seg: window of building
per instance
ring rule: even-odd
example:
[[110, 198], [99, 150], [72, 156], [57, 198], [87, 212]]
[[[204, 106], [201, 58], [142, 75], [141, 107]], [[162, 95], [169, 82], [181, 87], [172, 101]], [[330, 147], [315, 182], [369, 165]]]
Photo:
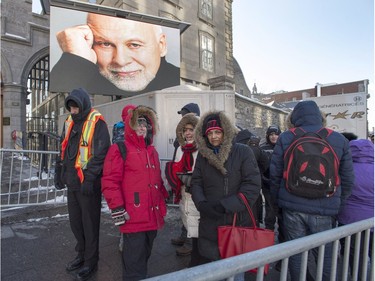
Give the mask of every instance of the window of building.
[[42, 14], [43, 12], [42, 5], [40, 0], [32, 0], [32, 12], [36, 14]]
[[214, 37], [204, 32], [200, 32], [200, 54], [201, 54], [200, 58], [201, 68], [205, 70], [210, 72], [214, 72]]
[[199, 17], [207, 21], [211, 21], [210, 22], [213, 20], [213, 1], [211, 0], [200, 0], [199, 3]]

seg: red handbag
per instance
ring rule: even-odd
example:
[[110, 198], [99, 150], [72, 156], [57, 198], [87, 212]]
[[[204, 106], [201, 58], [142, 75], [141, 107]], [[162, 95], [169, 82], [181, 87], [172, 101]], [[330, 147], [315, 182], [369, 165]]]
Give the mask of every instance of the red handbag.
[[[266, 229], [256, 227], [256, 222], [252, 211], [249, 205], [245, 196], [241, 193], [239, 193], [240, 198], [242, 199], [248, 211], [252, 221], [253, 225], [252, 227], [244, 227], [236, 226], [237, 213], [234, 214], [233, 223], [232, 225], [220, 226], [218, 228], [218, 248], [222, 259], [226, 258], [257, 250], [274, 245], [274, 231]], [[266, 264], [264, 268], [264, 273], [267, 274], [269, 270], [269, 264]], [[249, 272], [257, 273], [257, 269], [253, 269]]]

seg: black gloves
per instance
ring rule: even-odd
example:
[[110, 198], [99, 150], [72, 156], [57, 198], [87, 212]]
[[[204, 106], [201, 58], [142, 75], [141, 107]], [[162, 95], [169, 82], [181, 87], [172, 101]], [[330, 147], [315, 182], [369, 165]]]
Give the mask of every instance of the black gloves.
[[129, 220], [130, 218], [129, 214], [126, 211], [123, 207], [121, 207], [111, 210], [111, 215], [115, 225], [119, 226], [125, 224], [126, 220]]
[[214, 209], [222, 215], [225, 214], [226, 211], [223, 205], [218, 201], [217, 204], [214, 205]]
[[60, 190], [64, 189], [65, 187], [66, 186], [62, 183], [61, 178], [61, 164], [56, 164], [55, 168], [54, 181], [55, 189]]
[[89, 181], [87, 181], [85, 180], [81, 185], [81, 193], [84, 195], [89, 196], [94, 194], [94, 183]]
[[225, 213], [225, 209], [221, 204], [219, 201], [204, 201], [200, 203], [198, 207], [199, 212], [208, 216], [209, 217], [214, 218], [218, 218], [224, 215]]

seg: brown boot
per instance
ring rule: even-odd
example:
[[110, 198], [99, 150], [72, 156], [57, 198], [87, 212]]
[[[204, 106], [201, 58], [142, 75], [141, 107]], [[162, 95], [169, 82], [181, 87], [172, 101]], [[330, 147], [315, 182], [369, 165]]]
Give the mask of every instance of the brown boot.
[[187, 240], [181, 237], [176, 237], [178, 238], [172, 238], [171, 240], [171, 244], [179, 246], [182, 246], [185, 242]]
[[176, 250], [176, 255], [181, 256], [187, 256], [191, 254], [192, 250], [192, 248], [188, 246], [186, 244], [181, 247], [177, 249]]

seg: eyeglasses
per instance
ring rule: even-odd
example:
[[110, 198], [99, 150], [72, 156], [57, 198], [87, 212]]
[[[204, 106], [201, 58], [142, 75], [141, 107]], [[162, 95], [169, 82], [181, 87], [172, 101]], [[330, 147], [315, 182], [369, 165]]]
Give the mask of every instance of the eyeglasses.
[[138, 123], [138, 127], [141, 128], [146, 128], [147, 130], [151, 130], [152, 128], [152, 126], [147, 124], [146, 122], [146, 124], [142, 123]]

